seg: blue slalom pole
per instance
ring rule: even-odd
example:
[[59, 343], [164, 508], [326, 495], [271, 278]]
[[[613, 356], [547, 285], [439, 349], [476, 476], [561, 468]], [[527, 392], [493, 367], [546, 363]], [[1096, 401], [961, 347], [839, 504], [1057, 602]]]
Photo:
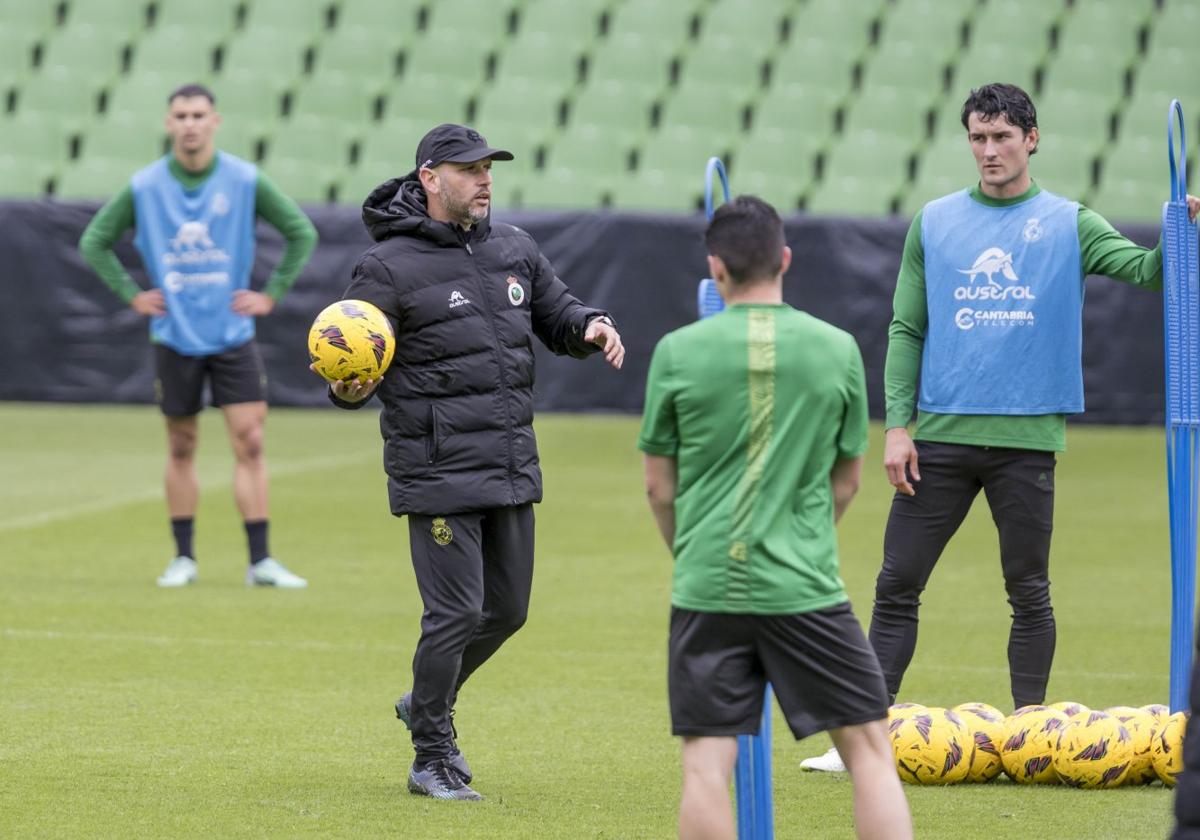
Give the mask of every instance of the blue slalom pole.
[[[765, 690], [762, 718], [758, 735], [738, 737], [738, 756], [735, 771], [735, 789], [738, 835], [738, 840], [774, 840], [771, 750], [771, 722], [772, 692], [769, 684]], [[705, 217], [711, 220], [715, 209], [713, 199], [714, 175], [718, 176], [726, 203], [730, 198], [729, 183], [723, 162], [717, 157], [711, 157], [707, 163], [705, 174]], [[704, 319], [724, 310], [724, 303], [711, 277], [700, 280], [697, 293], [699, 318]]]
[[[1200, 360], [1200, 258], [1196, 223], [1189, 220], [1186, 198], [1186, 143], [1183, 110], [1178, 100], [1172, 100], [1168, 115], [1168, 153], [1170, 176], [1170, 200], [1165, 203], [1162, 214], [1164, 327], [1166, 398], [1166, 453], [1169, 507], [1172, 592], [1170, 667], [1170, 708], [1173, 713], [1188, 708], [1188, 694], [1194, 636], [1197, 550], [1197, 504], [1200, 499]], [[1179, 134], [1177, 159], [1174, 134], [1177, 123]]]

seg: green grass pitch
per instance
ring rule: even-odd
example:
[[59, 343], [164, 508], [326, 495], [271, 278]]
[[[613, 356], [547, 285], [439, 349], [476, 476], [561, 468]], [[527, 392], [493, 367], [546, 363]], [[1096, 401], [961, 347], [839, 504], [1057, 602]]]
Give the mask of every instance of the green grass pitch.
[[[194, 837], [663, 838], [673, 836], [678, 792], [678, 745], [669, 735], [664, 672], [670, 565], [644, 503], [634, 417], [542, 416], [539, 422], [547, 501], [538, 508], [538, 564], [529, 624], [467, 685], [458, 708], [459, 737], [488, 801], [478, 804], [430, 802], [407, 795], [404, 782], [412, 750], [390, 706], [408, 683], [420, 609], [408, 559], [406, 523], [387, 514], [375, 412], [275, 410], [269, 418], [267, 444], [272, 471], [272, 549], [312, 584], [303, 592], [246, 590], [244, 542], [229, 488], [230, 458], [218, 412], [204, 414], [199, 464], [203, 491], [197, 523], [198, 584], [182, 591], [158, 591], [153, 582], [171, 551], [160, 486], [165, 435], [151, 407], [0, 406], [0, 837]], [[1060, 639], [1048, 700], [1074, 699], [1094, 707], [1166, 701], [1168, 673], [1169, 573], [1162, 431], [1074, 427], [1058, 469], [1058, 509], [1051, 570]], [[1005, 649], [1008, 619], [992, 526], [981, 498], [935, 572], [924, 602], [919, 647], [900, 699], [940, 705], [983, 700], [1009, 711]], [[1171, 793], [1160, 786], [1101, 792], [997, 784], [906, 789], [921, 838], [1007, 837], [1098, 838], [1163, 837], [1170, 826]], [[776, 717], [774, 752], [777, 837], [852, 837], [848, 780], [799, 772], [799, 759], [825, 750], [824, 735], [796, 744]], [[890, 492], [881, 470], [882, 433], [875, 427], [863, 489], [840, 527], [844, 575], [861, 621], [867, 620]]]

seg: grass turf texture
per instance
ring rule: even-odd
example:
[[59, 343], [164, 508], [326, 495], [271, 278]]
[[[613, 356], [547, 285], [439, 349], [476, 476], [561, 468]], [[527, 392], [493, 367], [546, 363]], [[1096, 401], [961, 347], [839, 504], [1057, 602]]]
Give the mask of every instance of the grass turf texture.
[[[461, 743], [488, 801], [478, 804], [434, 802], [408, 795], [404, 785], [412, 750], [390, 706], [407, 685], [421, 608], [408, 562], [407, 525], [387, 513], [375, 412], [272, 411], [266, 446], [272, 469], [272, 550], [311, 584], [306, 592], [247, 590], [242, 584], [246, 547], [229, 488], [231, 462], [219, 412], [203, 415], [199, 464], [203, 489], [196, 538], [201, 580], [187, 590], [158, 590], [153, 581], [172, 553], [160, 479], [165, 446], [161, 420], [152, 408], [0, 405], [0, 655], [0, 837], [179, 837], [664, 838], [674, 834], [679, 778], [677, 743], [670, 737], [664, 688], [670, 564], [644, 503], [634, 418], [542, 416], [538, 422], [547, 498], [538, 509], [538, 562], [529, 624], [468, 684], [457, 709]], [[1074, 699], [1094, 707], [1166, 701], [1168, 674], [1169, 572], [1162, 430], [1073, 428], [1058, 470], [1057, 517], [1051, 567], [1059, 636], [1049, 700]], [[899, 700], [949, 706], [974, 699], [1011, 711], [1005, 650], [1008, 621], [993, 529], [981, 498], [934, 573], [923, 607], [920, 643]], [[1001, 781], [989, 785], [906, 789], [919, 837], [1164, 837], [1170, 824], [1171, 793], [1161, 787], [1104, 791], [1028, 788]], [[846, 777], [800, 773], [798, 760], [826, 748], [824, 735], [796, 744], [777, 715], [774, 750], [777, 836], [851, 837], [851, 787]], [[867, 622], [889, 496], [880, 466], [882, 434], [875, 428], [864, 487], [841, 527], [843, 571], [861, 621]]]

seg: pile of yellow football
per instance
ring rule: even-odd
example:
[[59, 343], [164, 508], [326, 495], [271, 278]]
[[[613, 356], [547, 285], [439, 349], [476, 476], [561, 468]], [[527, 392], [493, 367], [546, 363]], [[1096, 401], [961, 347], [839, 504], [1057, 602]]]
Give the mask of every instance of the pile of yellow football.
[[1170, 713], [1166, 706], [1152, 705], [1139, 708], [1120, 706], [1097, 712], [1077, 703], [1064, 702], [1047, 705], [1026, 706], [1005, 717], [998, 709], [983, 703], [965, 703], [950, 709], [909, 703], [895, 704], [889, 711], [889, 732], [901, 780], [912, 784], [934, 785], [990, 781], [1003, 772], [1017, 783], [1062, 784], [1078, 788], [1104, 788], [1145, 784], [1158, 780], [1171, 787], [1182, 766], [1182, 742], [1187, 719], [1185, 712]]

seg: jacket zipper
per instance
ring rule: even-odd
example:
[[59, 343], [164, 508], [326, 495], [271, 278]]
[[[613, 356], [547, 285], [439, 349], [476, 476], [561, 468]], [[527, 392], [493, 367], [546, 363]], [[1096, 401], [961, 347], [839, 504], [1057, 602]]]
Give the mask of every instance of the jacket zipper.
[[[501, 388], [501, 394], [506, 425], [507, 457], [507, 477], [509, 485], [511, 503], [515, 506], [517, 502], [513, 477], [515, 470], [513, 448], [513, 423], [508, 402], [509, 390], [504, 369], [503, 351], [495, 321], [495, 314], [487, 299], [487, 288], [477, 264], [472, 261], [475, 266], [481, 303], [487, 312], [489, 325], [493, 336]], [[474, 252], [469, 243], [463, 242], [467, 252], [473, 258]]]

